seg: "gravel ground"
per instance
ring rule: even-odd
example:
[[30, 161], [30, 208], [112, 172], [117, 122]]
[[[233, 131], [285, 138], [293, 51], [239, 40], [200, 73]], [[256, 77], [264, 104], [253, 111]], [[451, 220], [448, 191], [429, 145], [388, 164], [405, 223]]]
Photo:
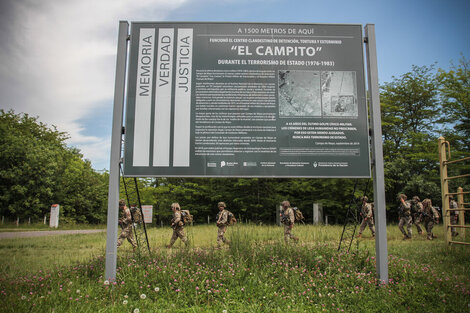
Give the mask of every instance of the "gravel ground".
[[103, 232], [107, 231], [104, 229], [93, 229], [89, 230], [67, 230], [45, 231], [37, 231], [15, 232], [0, 232], [0, 239], [20, 238], [33, 237], [37, 237], [57, 235], [78, 234], [86, 234]]

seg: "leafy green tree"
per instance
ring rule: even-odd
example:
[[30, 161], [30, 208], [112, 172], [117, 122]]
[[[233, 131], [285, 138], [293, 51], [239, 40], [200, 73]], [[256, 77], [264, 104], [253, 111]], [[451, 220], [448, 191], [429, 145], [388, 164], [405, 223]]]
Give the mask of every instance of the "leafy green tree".
[[450, 140], [454, 143], [457, 150], [463, 150], [470, 151], [470, 61], [463, 56], [457, 65], [452, 65], [450, 71], [439, 70], [438, 77], [442, 102], [446, 120], [451, 128], [446, 134], [446, 139]]
[[2, 205], [2, 215], [23, 219], [42, 216], [50, 206], [57, 177], [61, 169], [58, 165], [63, 162], [61, 151], [63, 143], [67, 138], [65, 134], [58, 131], [54, 128], [48, 128], [34, 118], [26, 114], [15, 115], [13, 111], [5, 112], [1, 109], [0, 114], [0, 201]]
[[423, 140], [422, 134], [429, 134], [433, 133], [436, 123], [441, 122], [440, 107], [438, 99], [438, 86], [436, 78], [433, 72], [434, 68], [425, 66], [421, 67], [413, 65], [412, 71], [404, 74], [391, 82], [383, 84], [381, 95], [382, 123], [383, 135], [385, 143], [384, 147], [388, 153], [393, 152], [399, 152], [412, 149]]
[[6, 217], [25, 219], [30, 218], [38, 220], [50, 211], [51, 204], [56, 203], [61, 204], [61, 210], [66, 221], [93, 222], [103, 222], [106, 210], [107, 183], [99, 173], [94, 172], [89, 161], [84, 160], [78, 150], [66, 147], [65, 141], [69, 138], [66, 133], [60, 132], [54, 127], [49, 127], [27, 114], [16, 114], [12, 111], [6, 112], [0, 109], [0, 188], [1, 214]]
[[[446, 123], [446, 127], [442, 130], [442, 134], [450, 144], [451, 150], [451, 158], [454, 160], [470, 156], [470, 61], [462, 55], [457, 65], [452, 64], [449, 71], [440, 69], [438, 73], [438, 78], [440, 85], [440, 90], [442, 105]], [[470, 161], [452, 164], [448, 169], [449, 176], [456, 176], [470, 173]], [[462, 187], [466, 191], [470, 190], [470, 180], [467, 178], [461, 178], [450, 181], [449, 188], [452, 192], [456, 191], [458, 187]]]
[[[383, 85], [381, 93], [382, 124], [384, 143], [384, 166], [386, 190], [387, 207], [395, 209], [397, 193], [407, 192], [411, 195], [435, 195], [439, 182], [437, 146], [437, 131], [445, 121], [441, 113], [442, 108], [439, 99], [439, 85], [434, 70], [434, 66], [413, 66], [412, 71], [404, 74], [390, 82]], [[426, 181], [426, 184], [418, 184], [419, 181]]]

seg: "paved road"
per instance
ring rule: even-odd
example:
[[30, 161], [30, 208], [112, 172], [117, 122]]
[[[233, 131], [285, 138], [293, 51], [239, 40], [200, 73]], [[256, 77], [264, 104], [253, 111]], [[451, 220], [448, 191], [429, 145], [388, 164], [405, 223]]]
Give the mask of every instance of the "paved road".
[[0, 239], [20, 238], [33, 237], [37, 237], [57, 235], [78, 234], [88, 234], [95, 233], [104, 232], [107, 230], [105, 229], [92, 229], [90, 230], [67, 230], [45, 231], [38, 231], [16, 232], [0, 232]]

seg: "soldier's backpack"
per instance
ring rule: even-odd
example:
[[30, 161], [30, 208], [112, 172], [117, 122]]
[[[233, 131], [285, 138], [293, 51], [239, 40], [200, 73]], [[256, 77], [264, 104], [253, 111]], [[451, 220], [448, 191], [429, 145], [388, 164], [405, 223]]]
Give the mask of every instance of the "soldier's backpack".
[[294, 210], [295, 222], [300, 222], [304, 220], [304, 217], [301, 211], [296, 207], [294, 207], [293, 210]]
[[191, 224], [193, 221], [193, 217], [190, 213], [189, 210], [181, 210], [181, 219], [184, 225]]
[[[230, 226], [236, 223], [237, 221], [235, 217], [232, 212], [225, 210], [226, 211], [227, 211], [227, 220], [226, 225], [230, 225]], [[221, 211], [216, 215], [216, 221], [218, 221], [220, 216]]]
[[235, 217], [232, 212], [231, 212], [227, 210], [228, 213], [227, 218], [227, 224], [230, 225], [234, 225], [237, 221]]
[[[295, 222], [300, 222], [304, 220], [304, 217], [301, 211], [297, 207], [293, 207], [292, 209], [294, 213], [294, 218]], [[287, 215], [286, 216], [282, 210], [281, 211], [281, 223], [286, 224], [289, 222], [289, 218]]]

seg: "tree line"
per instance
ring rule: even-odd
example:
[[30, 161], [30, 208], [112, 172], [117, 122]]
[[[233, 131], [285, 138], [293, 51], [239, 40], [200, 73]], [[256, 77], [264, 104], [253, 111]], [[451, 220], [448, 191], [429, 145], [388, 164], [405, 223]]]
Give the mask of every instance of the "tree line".
[[[463, 55], [457, 64], [452, 64], [449, 70], [436, 69], [435, 65], [427, 66], [413, 66], [410, 71], [380, 86], [387, 214], [389, 221], [396, 220], [397, 194], [403, 192], [410, 196], [417, 195], [422, 199], [430, 198], [434, 205], [441, 206], [439, 166], [437, 139], [443, 135], [452, 147], [452, 158], [461, 158], [470, 155], [470, 62]], [[79, 151], [66, 145], [68, 135], [44, 124], [27, 114], [0, 110], [0, 205], [1, 215], [11, 219], [16, 217], [41, 219], [50, 209], [51, 203], [61, 204], [61, 221], [73, 223], [106, 223], [108, 173], [95, 171]], [[325, 214], [333, 217], [333, 221], [340, 222], [344, 219], [347, 207], [352, 200], [364, 195], [373, 198], [372, 181], [365, 179], [315, 179], [243, 178], [149, 178], [138, 180], [142, 203], [152, 205], [158, 221], [168, 221], [171, 215], [170, 204], [178, 201], [183, 208], [191, 210], [196, 223], [207, 222], [207, 215], [215, 219], [217, 201], [227, 202], [227, 208], [240, 218], [258, 223], [273, 223], [276, 219], [276, 208], [282, 200], [286, 199], [303, 211], [308, 220], [313, 220], [312, 203], [321, 203]], [[452, 166], [448, 175], [455, 176], [470, 172], [469, 162]], [[452, 191], [461, 185], [467, 192], [470, 188], [468, 177], [450, 181]]]

